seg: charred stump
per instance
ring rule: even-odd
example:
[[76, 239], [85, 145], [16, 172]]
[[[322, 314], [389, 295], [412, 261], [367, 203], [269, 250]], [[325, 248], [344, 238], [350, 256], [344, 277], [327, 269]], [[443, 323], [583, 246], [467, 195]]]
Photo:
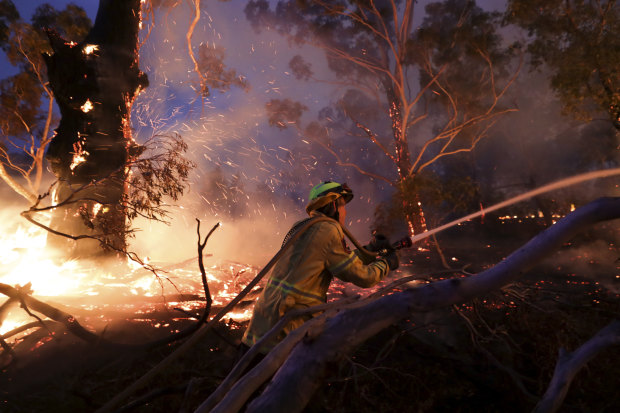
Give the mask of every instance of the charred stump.
[[94, 26], [81, 43], [67, 42], [52, 30], [47, 32], [54, 53], [45, 57], [50, 85], [60, 109], [61, 119], [46, 156], [58, 182], [53, 201], [55, 205], [66, 204], [55, 209], [50, 225], [54, 230], [71, 235], [89, 234], [98, 238], [76, 241], [50, 234], [47, 243], [69, 253], [70, 257], [81, 258], [102, 255], [113, 255], [126, 247], [126, 213], [124, 202], [127, 191], [128, 164], [143, 151], [132, 139], [130, 125], [130, 114], [132, 103], [140, 91], [148, 85], [147, 77], [138, 67], [138, 36], [140, 21], [140, 0], [100, 0], [99, 6]]

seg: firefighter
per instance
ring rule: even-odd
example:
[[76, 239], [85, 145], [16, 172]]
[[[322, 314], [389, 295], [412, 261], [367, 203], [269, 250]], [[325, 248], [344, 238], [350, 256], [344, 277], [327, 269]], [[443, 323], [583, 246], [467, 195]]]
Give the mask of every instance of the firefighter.
[[[346, 212], [345, 205], [353, 199], [353, 193], [347, 185], [326, 181], [312, 188], [309, 195], [309, 203], [305, 209], [310, 217], [296, 223], [284, 239], [283, 246], [293, 234], [308, 221], [315, 217], [326, 216], [334, 219], [314, 223], [289, 247], [275, 265], [265, 287], [256, 303], [250, 323], [242, 339], [242, 347], [253, 345], [276, 324], [283, 315], [291, 310], [302, 309], [326, 303], [326, 294], [333, 277], [366, 288], [374, 286], [382, 280], [390, 270], [398, 268], [399, 262], [395, 251], [391, 249], [385, 257], [370, 260], [364, 257], [365, 263], [358, 252], [349, 250], [344, 239], [344, 234], [341, 226], [345, 225]], [[274, 340], [263, 344], [259, 350], [264, 355], [289, 333], [311, 318], [311, 314], [291, 320]], [[369, 244], [366, 248], [373, 251], [378, 251], [389, 246], [387, 239]]]

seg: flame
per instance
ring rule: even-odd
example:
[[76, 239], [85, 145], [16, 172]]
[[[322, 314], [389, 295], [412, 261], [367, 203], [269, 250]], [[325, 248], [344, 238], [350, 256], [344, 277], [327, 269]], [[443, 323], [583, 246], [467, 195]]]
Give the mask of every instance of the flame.
[[83, 51], [84, 54], [87, 55], [93, 54], [94, 52], [99, 50], [99, 46], [97, 45], [92, 44], [88, 44], [84, 46]]
[[80, 271], [76, 261], [69, 260], [59, 264], [54, 264], [51, 258], [44, 253], [47, 234], [43, 230], [33, 227], [26, 229], [19, 227], [13, 236], [4, 239], [0, 238], [0, 263], [5, 271], [0, 277], [0, 282], [12, 285], [21, 285], [31, 282], [33, 293], [48, 296], [57, 296], [63, 294], [79, 293], [83, 291], [84, 278], [88, 275], [84, 272]]
[[74, 154], [70, 168], [72, 171], [80, 164], [86, 161], [86, 157], [90, 153], [83, 148], [84, 140], [78, 131], [78, 136], [79, 140], [73, 144]]
[[[179, 306], [193, 313], [199, 313], [204, 308], [205, 302], [201, 278], [194, 262], [156, 276], [138, 265], [109, 269], [73, 260], [59, 262], [46, 250], [47, 232], [35, 226], [26, 227], [12, 223], [1, 223], [0, 228], [0, 283], [17, 286], [31, 283], [32, 295], [45, 302], [55, 303], [72, 302], [71, 306], [94, 312], [103, 321], [107, 310], [123, 311], [133, 315], [152, 311], [153, 303], [171, 309], [175, 306]], [[213, 265], [206, 274], [214, 306], [226, 306], [255, 274], [252, 268], [236, 264], [223, 266]], [[15, 306], [0, 325], [0, 335], [34, 320], [22, 308]], [[252, 306], [227, 314], [226, 319], [239, 322], [250, 319]], [[179, 303], [177, 298], [173, 302], [165, 300], [167, 296], [178, 296], [178, 294], [187, 294], [198, 298]], [[104, 209], [101, 204], [95, 204], [94, 213]], [[27, 332], [8, 339], [12, 342]], [[143, 261], [148, 262], [149, 258], [144, 256]], [[145, 319], [150, 323], [154, 321]]]
[[73, 171], [78, 165], [86, 161], [86, 157], [89, 153], [87, 151], [83, 151], [75, 154], [70, 165], [70, 169]]
[[94, 107], [92, 103], [88, 98], [86, 101], [80, 108], [84, 113], [87, 113], [93, 109]]

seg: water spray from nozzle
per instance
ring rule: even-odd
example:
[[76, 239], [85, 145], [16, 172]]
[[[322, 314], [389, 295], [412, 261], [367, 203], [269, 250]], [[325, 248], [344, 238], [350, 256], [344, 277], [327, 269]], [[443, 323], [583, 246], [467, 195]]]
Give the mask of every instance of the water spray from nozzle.
[[[459, 224], [504, 207], [514, 204], [541, 194], [580, 183], [596, 179], [620, 175], [620, 168], [609, 169], [601, 170], [580, 174], [551, 183], [509, 199], [448, 223], [410, 238], [411, 243], [410, 247], [414, 243]], [[394, 249], [406, 248], [402, 246]], [[401, 240], [396, 243], [404, 241]]]

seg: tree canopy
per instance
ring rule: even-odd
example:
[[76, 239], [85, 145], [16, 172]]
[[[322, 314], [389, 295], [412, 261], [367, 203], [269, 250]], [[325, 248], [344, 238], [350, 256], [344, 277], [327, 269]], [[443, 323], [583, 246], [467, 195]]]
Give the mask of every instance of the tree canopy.
[[620, 4], [615, 0], [553, 0], [542, 2], [531, 0], [509, 0], [506, 15], [508, 22], [515, 23], [526, 29], [530, 38], [528, 49], [535, 67], [545, 64], [551, 71], [551, 85], [561, 98], [565, 112], [583, 120], [590, 120], [601, 112], [605, 113], [616, 129], [620, 130], [620, 36]]

